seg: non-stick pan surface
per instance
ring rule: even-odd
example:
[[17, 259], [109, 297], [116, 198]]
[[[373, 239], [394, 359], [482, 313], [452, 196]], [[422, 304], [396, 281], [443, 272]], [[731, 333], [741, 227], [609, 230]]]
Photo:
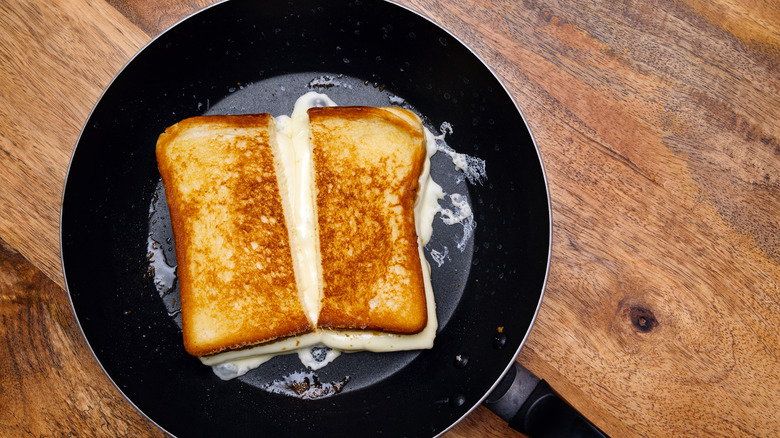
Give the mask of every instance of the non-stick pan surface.
[[[431, 436], [444, 432], [483, 400], [514, 359], [533, 322], [543, 293], [549, 261], [551, 224], [546, 180], [535, 144], [515, 103], [489, 69], [456, 38], [429, 21], [401, 7], [381, 1], [332, 2], [311, 0], [274, 3], [232, 0], [205, 9], [174, 26], [143, 49], [115, 78], [91, 113], [74, 152], [64, 192], [61, 220], [61, 252], [68, 291], [83, 333], [104, 370], [126, 397], [161, 428], [177, 436], [300, 436], [304, 433], [346, 436]], [[417, 111], [434, 134], [440, 134], [445, 121], [453, 129], [444, 136], [450, 148], [486, 162], [486, 178], [469, 180], [443, 151], [433, 156], [432, 175], [448, 194], [458, 193], [468, 198], [476, 225], [473, 235], [457, 248], [465, 230], [462, 225], [446, 225], [437, 217], [426, 255], [430, 263], [440, 328], [431, 350], [378, 354], [363, 352], [343, 355], [322, 370], [310, 372], [293, 356], [279, 357], [238, 379], [223, 381], [183, 350], [176, 306], [176, 283], [161, 284], [160, 259], [174, 266], [173, 246], [154, 153], [156, 138], [166, 127], [186, 117], [209, 113], [269, 112], [273, 115], [290, 114], [294, 100], [309, 90], [325, 93], [340, 105], [401, 105]], [[302, 372], [325, 397], [306, 399], [272, 392], [268, 386]]]

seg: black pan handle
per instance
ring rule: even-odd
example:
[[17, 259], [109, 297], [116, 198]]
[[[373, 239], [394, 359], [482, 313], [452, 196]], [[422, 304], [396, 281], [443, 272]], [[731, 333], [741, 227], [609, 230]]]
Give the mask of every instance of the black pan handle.
[[517, 362], [513, 366], [486, 400], [484, 404], [501, 418], [508, 422], [510, 427], [534, 438], [573, 438], [608, 437], [606, 435], [554, 392], [548, 383], [540, 379]]

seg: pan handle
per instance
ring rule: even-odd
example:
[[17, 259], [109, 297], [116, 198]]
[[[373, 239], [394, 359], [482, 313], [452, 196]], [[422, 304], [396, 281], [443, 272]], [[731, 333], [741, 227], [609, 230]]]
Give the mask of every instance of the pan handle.
[[484, 402], [485, 406], [509, 423], [510, 427], [534, 438], [571, 437], [587, 438], [592, 437], [608, 437], [606, 435], [554, 392], [548, 383], [540, 379], [521, 365], [516, 361], [499, 384]]

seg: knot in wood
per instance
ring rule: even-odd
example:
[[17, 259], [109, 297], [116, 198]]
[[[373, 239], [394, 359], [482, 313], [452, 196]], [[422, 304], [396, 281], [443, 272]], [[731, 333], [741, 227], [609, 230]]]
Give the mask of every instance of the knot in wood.
[[634, 326], [642, 332], [650, 332], [659, 324], [652, 311], [641, 307], [633, 306], [630, 310], [630, 318]]

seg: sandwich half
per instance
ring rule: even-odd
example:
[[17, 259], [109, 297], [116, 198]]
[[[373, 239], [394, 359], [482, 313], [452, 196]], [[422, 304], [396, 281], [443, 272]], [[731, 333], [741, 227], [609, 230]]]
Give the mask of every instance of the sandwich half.
[[426, 158], [426, 141], [420, 119], [410, 111], [398, 108], [350, 107], [334, 107], [309, 108], [314, 175], [318, 241], [321, 260], [321, 307], [317, 326], [331, 329], [362, 329], [401, 334], [419, 333], [427, 324], [426, 299], [414, 218], [414, 206], [419, 187], [418, 179]]
[[285, 192], [279, 188], [284, 176], [276, 158], [278, 154], [274, 119], [268, 114], [234, 116], [202, 116], [184, 120], [168, 128], [159, 138], [156, 149], [158, 166], [164, 185], [172, 223], [178, 267], [184, 349], [192, 355], [202, 356], [262, 343], [311, 331], [314, 327], [304, 312], [296, 281], [296, 267], [291, 251]]

